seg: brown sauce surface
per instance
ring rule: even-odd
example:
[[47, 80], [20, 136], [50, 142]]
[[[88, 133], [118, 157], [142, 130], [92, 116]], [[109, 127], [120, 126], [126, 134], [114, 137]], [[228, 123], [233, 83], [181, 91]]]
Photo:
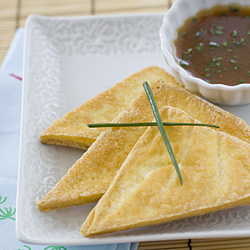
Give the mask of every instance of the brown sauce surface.
[[192, 75], [202, 79], [212, 84], [222, 84], [231, 86], [246, 83], [250, 83], [250, 8], [239, 6], [235, 4], [231, 6], [224, 6], [218, 5], [208, 10], [202, 10], [194, 17], [187, 19], [183, 26], [179, 28], [177, 38], [174, 43], [176, 58], [180, 65]]

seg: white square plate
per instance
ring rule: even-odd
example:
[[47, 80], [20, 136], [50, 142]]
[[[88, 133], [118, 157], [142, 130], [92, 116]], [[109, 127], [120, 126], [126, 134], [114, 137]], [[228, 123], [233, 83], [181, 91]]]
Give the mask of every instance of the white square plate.
[[[35, 202], [43, 197], [80, 157], [84, 151], [72, 148], [41, 144], [39, 140], [39, 134], [55, 120], [100, 92], [115, 84], [146, 66], [155, 65], [166, 68], [161, 50], [158, 32], [162, 21], [163, 14], [143, 14], [141, 15], [104, 16], [68, 18], [57, 18], [38, 16], [30, 16], [27, 21], [25, 41], [23, 85], [23, 96], [19, 169], [17, 203], [17, 236], [19, 240], [30, 244], [73, 245], [100, 244], [141, 241], [196, 238], [244, 236], [250, 236], [250, 208], [245, 206], [155, 226], [141, 228], [118, 233], [89, 238], [84, 238], [80, 233], [80, 228], [88, 214], [94, 206], [93, 204], [70, 208], [46, 213], [42, 212], [36, 207]], [[248, 114], [249, 105], [237, 107], [222, 107], [250, 122], [250, 118]]]

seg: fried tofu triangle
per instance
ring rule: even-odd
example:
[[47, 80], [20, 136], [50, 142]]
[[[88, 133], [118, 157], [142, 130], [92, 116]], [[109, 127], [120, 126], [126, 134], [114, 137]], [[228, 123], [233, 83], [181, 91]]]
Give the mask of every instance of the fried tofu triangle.
[[[157, 127], [148, 128], [130, 153], [107, 191], [89, 215], [81, 229], [82, 236], [90, 236], [157, 224], [216, 211], [240, 205], [249, 204], [250, 200], [250, 144], [222, 132], [206, 127], [176, 127], [165, 127], [183, 178], [183, 185], [181, 186], [170, 157]], [[171, 107], [164, 107], [161, 116], [165, 121], [198, 122], [182, 111]]]
[[[98, 201], [108, 188], [115, 176], [117, 172], [136, 143], [145, 131], [147, 127], [111, 128], [103, 132], [83, 156], [73, 165], [66, 174], [45, 197], [36, 203], [39, 208], [44, 211], [49, 211], [70, 206], [81, 205]], [[159, 109], [167, 105], [179, 108], [183, 110], [191, 116], [203, 123], [214, 124], [220, 126], [220, 130], [246, 141], [250, 142], [249, 126], [241, 119], [228, 112], [223, 110], [179, 87], [169, 85], [160, 80], [150, 85]], [[145, 122], [152, 121], [154, 117], [146, 95], [143, 90], [141, 95], [130, 105], [129, 109], [121, 113], [114, 121], [119, 123], [134, 122]]]
[[140, 71], [128, 77], [121, 82], [94, 97], [75, 109], [66, 114], [60, 119], [53, 122], [45, 131], [41, 133], [40, 138], [41, 142], [47, 144], [54, 144], [74, 147], [83, 149], [87, 149], [96, 139], [99, 135], [102, 132], [107, 129], [101, 128], [91, 129], [87, 127], [87, 124], [94, 123], [103, 123], [110, 122], [122, 111], [128, 108], [129, 104], [137, 98], [142, 90], [143, 90], [142, 83], [146, 81], [150, 83], [156, 82], [159, 78], [174, 85], [179, 85], [171, 75], [170, 75], [164, 70], [156, 66], [152, 66], [143, 69]]

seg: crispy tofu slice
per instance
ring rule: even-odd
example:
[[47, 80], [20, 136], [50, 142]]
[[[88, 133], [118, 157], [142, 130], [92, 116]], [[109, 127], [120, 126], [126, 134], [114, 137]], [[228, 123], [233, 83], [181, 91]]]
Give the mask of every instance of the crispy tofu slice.
[[[125, 161], [108, 190], [88, 216], [81, 229], [81, 233], [85, 236], [89, 236], [163, 223], [170, 221], [203, 214], [250, 203], [250, 144], [224, 133], [205, 127], [176, 127], [165, 127], [181, 172], [184, 184], [181, 186], [173, 165], [158, 128], [154, 127], [148, 128], [132, 150]], [[164, 107], [161, 117], [166, 121], [189, 122], [198, 122], [184, 112], [171, 107]]]
[[[69, 170], [66, 174], [45, 197], [36, 203], [39, 208], [44, 211], [49, 211], [70, 206], [86, 204], [98, 201], [106, 191], [121, 166], [136, 143], [145, 131], [147, 127], [136, 127], [130, 128], [111, 128], [102, 133], [88, 150]], [[171, 86], [159, 80], [151, 86], [157, 105], [159, 109], [167, 105], [181, 109], [203, 123], [214, 124], [220, 126], [220, 130], [246, 141], [250, 142], [249, 126], [241, 119], [200, 98], [181, 88], [175, 86]], [[130, 105], [129, 109], [121, 113], [114, 121], [120, 123], [133, 122], [145, 122], [152, 121], [154, 117], [147, 98], [144, 92]]]
[[152, 66], [143, 69], [140, 71], [128, 77], [121, 82], [94, 97], [75, 109], [66, 114], [60, 119], [53, 122], [46, 130], [41, 133], [40, 138], [41, 142], [47, 144], [54, 144], [74, 147], [83, 149], [87, 149], [106, 128], [99, 128], [91, 129], [87, 127], [87, 124], [94, 123], [103, 123], [110, 122], [122, 111], [128, 108], [130, 103], [139, 96], [140, 92], [143, 90], [142, 83], [146, 81], [150, 83], [155, 82], [160, 79], [172, 85], [180, 85], [174, 80], [175, 79], [164, 70], [156, 66]]

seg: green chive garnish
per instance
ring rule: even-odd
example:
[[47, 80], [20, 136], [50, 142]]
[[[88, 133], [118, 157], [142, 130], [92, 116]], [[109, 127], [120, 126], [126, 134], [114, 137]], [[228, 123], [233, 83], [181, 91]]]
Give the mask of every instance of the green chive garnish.
[[250, 31], [249, 30], [248, 35], [250, 35]]
[[192, 48], [190, 48], [186, 51], [188, 52], [185, 52], [185, 54], [183, 56], [184, 59], [190, 59], [190, 55], [192, 51]]
[[180, 35], [185, 36], [186, 34], [186, 32], [184, 32]]
[[232, 52], [232, 49], [227, 49], [228, 52]]
[[192, 51], [192, 48], [189, 48], [186, 53], [189, 55]]
[[237, 31], [235, 29], [231, 34], [232, 37], [236, 37], [237, 35]]
[[237, 45], [237, 47], [240, 46], [241, 42], [237, 42], [234, 38], [233, 40], [233, 43]]
[[191, 19], [194, 21], [192, 22], [197, 22], [199, 20], [196, 18]]
[[204, 75], [207, 77], [211, 77], [212, 76], [208, 73]]
[[209, 48], [213, 49], [214, 48], [219, 47], [219, 44], [214, 42], [210, 42], [209, 44]]
[[225, 33], [219, 30], [217, 30], [214, 32], [218, 35], [223, 35]]
[[188, 63], [184, 61], [180, 61], [180, 66], [184, 68], [186, 68], [189, 64]]
[[[107, 127], [134, 127], [151, 126], [158, 126], [156, 122], [145, 122], [141, 123], [104, 123], [88, 124], [87, 126], [90, 128]], [[163, 122], [163, 125], [166, 126], [205, 126], [210, 127], [219, 128], [219, 126], [209, 124], [193, 123], [185, 123], [167, 122]]]
[[210, 68], [204, 68], [205, 73], [206, 72], [210, 71]]
[[218, 35], [222, 35], [225, 33], [223, 31], [224, 27], [222, 26], [216, 26], [216, 29], [212, 30], [214, 29], [210, 29], [210, 32], [213, 34]]
[[239, 10], [239, 8], [231, 6], [229, 6], [229, 9], [233, 11], [234, 12], [238, 12]]
[[223, 42], [222, 45], [226, 47], [229, 45], [228, 42]]
[[198, 44], [195, 48], [197, 49], [195, 50], [201, 51], [203, 49], [203, 45], [202, 44]]
[[250, 19], [250, 16], [248, 15], [244, 18], [249, 19]]
[[207, 64], [208, 67], [212, 67], [215, 66], [216, 60], [214, 59], [210, 60], [209, 60]]
[[229, 61], [233, 64], [236, 64], [236, 61], [235, 60], [231, 60]]
[[241, 84], [245, 82], [244, 79], [240, 79], [238, 83], [239, 84]]
[[250, 76], [250, 71], [248, 71], [247, 74], [247, 76]]
[[175, 157], [171, 146], [169, 141], [160, 116], [156, 103], [154, 98], [150, 87], [148, 83], [144, 81], [143, 85], [153, 112], [158, 126], [163, 139], [165, 144], [167, 148], [171, 158], [176, 171], [180, 181], [181, 186], [183, 184], [182, 179], [180, 171]]
[[200, 36], [200, 32], [199, 31], [195, 33], [195, 36]]
[[223, 65], [219, 62], [217, 62], [216, 65], [217, 67], [221, 67]]

